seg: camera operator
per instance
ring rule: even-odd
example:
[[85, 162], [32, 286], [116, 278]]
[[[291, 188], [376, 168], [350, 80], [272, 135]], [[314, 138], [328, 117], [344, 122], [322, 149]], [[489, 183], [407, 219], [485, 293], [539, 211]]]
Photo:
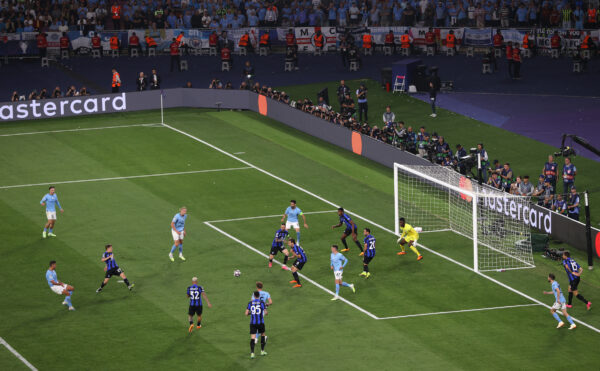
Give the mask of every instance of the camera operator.
[[81, 96], [86, 96], [90, 95], [90, 94], [85, 86], [81, 86], [83, 87], [81, 88], [78, 95]]
[[246, 81], [242, 81], [240, 85], [239, 90], [250, 90], [250, 86], [248, 85]]
[[416, 148], [416, 135], [414, 131], [413, 130], [412, 126], [407, 127], [406, 138], [406, 148], [405, 150], [411, 153], [415, 154], [417, 153]]
[[12, 93], [10, 101], [14, 102], [19, 101], [19, 96], [17, 91], [13, 91], [13, 93]]
[[345, 80], [341, 80], [339, 85], [337, 89], [337, 94], [338, 102], [341, 108], [342, 104], [346, 98], [346, 96], [350, 94], [350, 90], [348, 86], [345, 84]]
[[396, 120], [395, 119], [395, 114], [391, 111], [391, 107], [388, 105], [387, 107], [386, 105], [386, 110], [383, 114], [383, 122], [385, 127], [391, 126]]
[[443, 158], [441, 165], [445, 167], [454, 168], [455, 164], [455, 162], [449, 154]]
[[525, 196], [531, 196], [533, 193], [533, 185], [530, 183], [528, 175], [525, 175], [519, 185], [518, 191], [518, 195]]
[[554, 211], [562, 215], [567, 216], [567, 204], [560, 193], [556, 195], [556, 199], [553, 204], [552, 207], [552, 211]]
[[349, 93], [347, 93], [341, 105], [342, 109], [342, 114], [348, 117], [349, 117], [353, 116], [356, 110], [355, 108], [355, 104]]
[[502, 186], [505, 191], [508, 192], [510, 191], [510, 187], [513, 181], [513, 172], [511, 168], [510, 169], [510, 165], [508, 162], [504, 164], [502, 169], [500, 173], [500, 177], [502, 180]]
[[444, 161], [445, 156], [450, 154], [450, 148], [449, 144], [444, 141], [444, 137], [443, 136], [439, 136], [438, 141], [435, 147], [436, 157], [436, 163], [440, 164]]
[[563, 176], [563, 193], [566, 194], [570, 193], [570, 188], [575, 187], [574, 182], [577, 174], [577, 170], [574, 164], [572, 164], [569, 157], [564, 157]]
[[[368, 122], [368, 116], [367, 118], [368, 111], [368, 107], [367, 94], [368, 90], [363, 82], [362, 84], [361, 82], [359, 89], [356, 90], [356, 93], [358, 104], [359, 122], [364, 122]], [[364, 112], [364, 121], [363, 121], [362, 117]]]
[[488, 178], [488, 174], [487, 170], [490, 164], [489, 161], [487, 152], [484, 148], [484, 147], [483, 143], [478, 143], [477, 146], [477, 152], [480, 156], [483, 182], [487, 183]]
[[61, 90], [59, 86], [56, 86], [52, 93], [51, 98], [59, 98], [63, 95], [62, 94]]
[[545, 177], [542, 175], [540, 175], [537, 186], [536, 187], [532, 194], [532, 196], [534, 196], [538, 198], [537, 205], [542, 206], [543, 206], [543, 197], [545, 186]]
[[428, 148], [430, 138], [428, 133], [425, 131], [425, 127], [421, 126], [419, 130], [419, 132], [416, 136], [416, 139], [418, 155], [423, 158], [427, 157], [427, 146]]
[[462, 159], [467, 156], [467, 152], [461, 144], [457, 144], [456, 147], [456, 151], [454, 157], [454, 162], [460, 174], [465, 175], [466, 175], [467, 170], [464, 162]]
[[209, 87], [209, 89], [222, 89], [223, 86], [222, 85], [221, 81], [217, 79], [213, 79], [210, 84]]
[[570, 187], [570, 193], [568, 205], [567, 207], [568, 217], [575, 220], [579, 221], [580, 207], [580, 198], [576, 190], [575, 186]]
[[405, 145], [407, 134], [407, 133], [404, 122], [402, 121], [399, 122], [393, 126], [394, 132], [394, 136], [392, 145], [396, 146], [403, 150], [405, 149]]
[[150, 89], [153, 90], [160, 89], [161, 79], [159, 75], [157, 74], [157, 70], [154, 68], [153, 67], [151, 74], [149, 81], [150, 81]]
[[70, 97], [79, 95], [78, 91], [76, 90], [75, 86], [71, 85], [65, 94], [65, 97]]
[[488, 180], [487, 184], [499, 190], [503, 189], [502, 188], [502, 185], [501, 180], [499, 177], [498, 173], [494, 172], [493, 172]]
[[242, 73], [244, 78], [250, 83], [254, 79], [255, 75], [255, 71], [251, 64], [249, 60], [247, 60], [243, 68], [243, 72]]
[[551, 208], [553, 202], [554, 194], [554, 189], [550, 183], [546, 180], [544, 180], [543, 204], [543, 206], [547, 208]]
[[136, 91], [141, 91], [139, 92], [146, 90], [147, 84], [147, 80], [144, 74], [144, 72], [140, 72], [139, 75], [139, 76], [136, 80]]
[[522, 177], [518, 176], [515, 178], [515, 182], [512, 183], [510, 187], [510, 192], [508, 193], [515, 195], [519, 195], [519, 188], [521, 184], [521, 178]]
[[548, 155], [548, 160], [544, 165], [542, 174], [544, 175], [545, 179], [549, 181], [550, 183], [554, 188], [556, 191], [556, 182], [558, 171], [558, 164], [554, 161], [554, 157], [552, 155]]

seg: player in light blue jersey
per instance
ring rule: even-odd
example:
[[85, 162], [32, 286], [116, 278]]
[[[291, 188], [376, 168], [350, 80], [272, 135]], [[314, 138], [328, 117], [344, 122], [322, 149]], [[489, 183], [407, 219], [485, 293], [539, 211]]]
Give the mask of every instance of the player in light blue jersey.
[[331, 251], [330, 264], [331, 268], [334, 272], [335, 286], [335, 296], [331, 300], [339, 300], [339, 294], [340, 284], [345, 287], [350, 287], [354, 293], [356, 292], [355, 288], [353, 284], [349, 284], [343, 281], [343, 268], [348, 264], [348, 259], [342, 254], [338, 250], [338, 245], [331, 245]]
[[561, 310], [563, 315], [565, 316], [567, 320], [570, 324], [569, 330], [575, 329], [576, 325], [570, 315], [567, 313], [566, 300], [562, 292], [558, 283], [555, 279], [555, 275], [551, 272], [548, 276], [548, 280], [551, 284], [552, 291], [548, 292], [547, 291], [543, 291], [544, 294], [553, 295], [555, 296], [555, 302], [552, 306], [550, 310], [552, 315], [558, 322], [557, 328], [560, 328], [564, 326], [564, 322], [560, 318], [556, 312], [557, 310]]
[[281, 223], [283, 223], [287, 216], [286, 229], [289, 230], [294, 227], [296, 234], [296, 242], [299, 246], [300, 242], [300, 228], [298, 218], [298, 216], [302, 216], [304, 227], [308, 229], [308, 226], [306, 222], [306, 218], [302, 211], [296, 205], [296, 200], [291, 200], [290, 205], [285, 211], [283, 217], [282, 215]]
[[73, 286], [65, 284], [57, 279], [56, 266], [56, 261], [52, 260], [49, 264], [49, 268], [46, 273], [46, 279], [49, 286], [51, 290], [55, 293], [59, 295], [65, 295], [65, 299], [62, 303], [63, 305], [67, 305], [70, 311], [74, 311], [75, 309], [72, 304], [71, 299], [74, 290]]
[[171, 227], [172, 235], [174, 242], [169, 254], [169, 257], [172, 262], [174, 261], [173, 252], [179, 247], [179, 258], [184, 261], [186, 260], [182, 254], [183, 246], [183, 240], [186, 235], [185, 227], [185, 223], [187, 218], [187, 208], [184, 206], [180, 208], [179, 213], [175, 214], [173, 218], [171, 223]]
[[53, 237], [57, 236], [53, 233], [53, 229], [56, 221], [56, 207], [58, 207], [61, 213], [64, 211], [61, 206], [55, 193], [55, 189], [54, 185], [49, 187], [49, 192], [44, 196], [40, 202], [41, 205], [46, 207], [47, 222], [45, 225], [42, 236], [45, 238], [48, 236]]
[[[269, 293], [263, 290], [263, 286], [264, 286], [262, 282], [258, 281], [257, 283], [256, 281], [256, 289], [259, 293], [259, 300], [265, 303], [265, 307], [268, 307], [272, 305], [272, 301], [271, 297]], [[257, 336], [255, 338], [255, 343], [257, 343], [259, 338], [260, 338], [260, 334], [261, 333], [257, 332]], [[253, 293], [251, 296], [251, 300], [255, 299], [254, 298]], [[265, 334], [265, 344], [268, 338]]]

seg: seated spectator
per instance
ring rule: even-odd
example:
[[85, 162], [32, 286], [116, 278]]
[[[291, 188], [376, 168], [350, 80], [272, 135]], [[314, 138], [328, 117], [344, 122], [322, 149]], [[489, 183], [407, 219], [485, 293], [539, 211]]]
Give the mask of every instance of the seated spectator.
[[500, 178], [499, 177], [498, 173], [494, 172], [491, 175], [491, 176], [488, 181], [488, 185], [489, 185], [499, 190], [503, 189], [502, 188], [502, 183]]
[[531, 196], [533, 193], [533, 185], [530, 183], [528, 174], [527, 176], [526, 174], [522, 179], [522, 181], [519, 186], [518, 190], [518, 194], [522, 196]]

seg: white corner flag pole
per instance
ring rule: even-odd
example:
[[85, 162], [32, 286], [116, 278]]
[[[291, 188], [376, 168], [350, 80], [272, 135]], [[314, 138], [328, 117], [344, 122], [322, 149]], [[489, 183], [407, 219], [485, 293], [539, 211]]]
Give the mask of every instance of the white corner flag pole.
[[163, 92], [161, 89], [160, 96], [160, 102], [161, 120], [161, 124], [164, 125], [164, 119], [163, 102]]

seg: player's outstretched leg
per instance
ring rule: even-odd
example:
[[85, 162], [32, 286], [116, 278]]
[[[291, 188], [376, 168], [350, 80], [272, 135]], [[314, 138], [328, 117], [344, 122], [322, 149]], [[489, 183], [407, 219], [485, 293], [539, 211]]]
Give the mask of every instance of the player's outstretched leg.
[[302, 286], [297, 271], [293, 271], [292, 273], [294, 280], [289, 282], [294, 283], [295, 283], [294, 289], [295, 288], [300, 287]]
[[341, 252], [345, 252], [349, 251], [349, 249], [346, 240], [347, 235], [345, 234], [343, 234], [341, 238], [341, 242], [343, 243], [344, 247], [345, 248], [341, 250]]
[[567, 313], [566, 309], [563, 309], [562, 312], [563, 314], [566, 318], [570, 325], [569, 330], [575, 329], [576, 327], [576, 326], [571, 316]]
[[127, 278], [124, 273], [121, 273], [120, 277], [123, 279], [125, 284], [130, 291], [132, 290], [135, 285], [134, 283], [130, 283], [128, 279]]
[[289, 255], [288, 255], [287, 251], [288, 250], [284, 251], [284, 259], [282, 267], [283, 270], [289, 270], [288, 266], [287, 268], [287, 263], [289, 259]]
[[349, 284], [345, 282], [342, 282], [342, 286], [347, 287], [349, 287], [354, 293], [356, 292], [355, 288], [353, 284]]
[[100, 293], [106, 285], [108, 283], [109, 279], [110, 278], [105, 278], [102, 282], [100, 286], [96, 291], [96, 293]]

